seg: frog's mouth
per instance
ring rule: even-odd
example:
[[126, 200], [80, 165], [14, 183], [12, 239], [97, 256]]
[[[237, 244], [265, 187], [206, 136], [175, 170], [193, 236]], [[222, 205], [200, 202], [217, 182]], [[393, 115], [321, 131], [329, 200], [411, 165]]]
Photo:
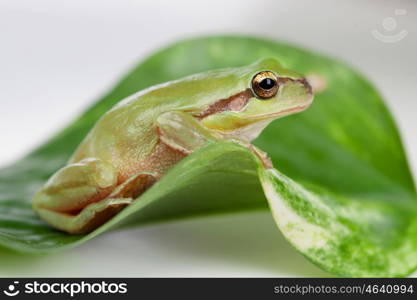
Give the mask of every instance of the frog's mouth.
[[274, 119], [301, 112], [308, 108], [312, 102], [312, 96], [311, 99], [307, 104], [305, 104], [291, 108], [277, 112], [274, 113], [264, 114], [256, 116], [248, 116], [247, 119], [254, 120], [273, 119]]
[[298, 106], [294, 107], [278, 112], [274, 113], [264, 114], [256, 116], [246, 117], [249, 122], [242, 126], [238, 126], [232, 129], [221, 130], [219, 129], [212, 129], [212, 131], [218, 138], [223, 139], [238, 138], [245, 141], [250, 142], [260, 135], [260, 134], [269, 123], [278, 118], [288, 115], [300, 112], [308, 108], [312, 101], [311, 99], [309, 102]]

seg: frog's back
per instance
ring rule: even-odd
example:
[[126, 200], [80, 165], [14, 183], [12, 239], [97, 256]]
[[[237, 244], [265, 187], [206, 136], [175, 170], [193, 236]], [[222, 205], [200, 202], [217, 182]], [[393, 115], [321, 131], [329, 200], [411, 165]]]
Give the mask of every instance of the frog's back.
[[117, 105], [101, 117], [90, 131], [71, 158], [70, 162], [76, 162], [86, 158], [92, 157], [101, 159], [110, 163], [116, 167], [124, 161], [124, 165], [129, 162], [136, 163], [146, 157], [156, 145], [158, 139], [154, 122], [157, 113], [149, 104], [145, 103], [143, 95], [139, 94], [133, 99], [126, 103], [121, 105]]
[[109, 111], [103, 115], [81, 144], [71, 159], [72, 163], [88, 157], [100, 158], [117, 166], [128, 163], [136, 164], [145, 159], [154, 151], [159, 139], [155, 122], [160, 114], [170, 111], [186, 111], [192, 113], [202, 110], [212, 103], [225, 96], [236, 94], [246, 87], [237, 79], [234, 69], [212, 71], [194, 75], [178, 80], [155, 86], [137, 93], [121, 101]]

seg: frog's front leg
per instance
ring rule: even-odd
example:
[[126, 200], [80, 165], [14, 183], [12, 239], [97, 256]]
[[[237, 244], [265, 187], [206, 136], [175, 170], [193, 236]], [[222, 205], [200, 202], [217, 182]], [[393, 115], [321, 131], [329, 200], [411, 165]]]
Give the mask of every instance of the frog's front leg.
[[217, 140], [208, 130], [203, 127], [195, 117], [187, 113], [179, 111], [174, 111], [172, 112], [167, 112], [160, 115], [157, 119], [157, 128], [160, 139], [163, 143], [185, 154], [189, 154], [195, 150], [204, 146], [210, 142]]
[[151, 185], [155, 182], [155, 178], [152, 174], [143, 172], [135, 175], [131, 177], [123, 183], [117, 186], [117, 173], [110, 164], [105, 163], [101, 160], [93, 158], [89, 158], [81, 161], [64, 167], [55, 173], [45, 185], [35, 196], [33, 202], [33, 206], [35, 210], [43, 219], [58, 229], [75, 234], [87, 233], [101, 225], [130, 203], [139, 195]]
[[249, 142], [244, 140], [233, 138], [227, 140], [230, 141], [245, 147], [249, 149], [253, 154], [257, 156], [260, 161], [266, 169], [271, 169], [273, 168], [273, 164], [267, 153], [257, 147]]
[[258, 157], [263, 165], [266, 169], [271, 169], [273, 168], [273, 164], [267, 153], [255, 146], [251, 144], [249, 144], [248, 148]]
[[[162, 141], [169, 146], [182, 152], [188, 154], [197, 149], [202, 147], [215, 140], [218, 139], [211, 134], [210, 131], [201, 126], [197, 119], [190, 115], [184, 112], [168, 112], [161, 115], [157, 120], [158, 132]], [[250, 143], [250, 142], [235, 138], [229, 138], [224, 140], [239, 144], [247, 148], [259, 158], [263, 165], [267, 168], [272, 168], [272, 162], [266, 153]]]

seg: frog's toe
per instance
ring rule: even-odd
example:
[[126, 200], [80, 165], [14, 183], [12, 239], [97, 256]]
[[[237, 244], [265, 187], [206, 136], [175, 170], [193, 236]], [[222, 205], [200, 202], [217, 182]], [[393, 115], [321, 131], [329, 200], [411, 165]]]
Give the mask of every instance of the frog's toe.
[[119, 212], [125, 207], [132, 203], [133, 199], [131, 198], [108, 198], [99, 202], [90, 204], [76, 215], [52, 211], [47, 209], [40, 209], [37, 211], [41, 218], [54, 227], [60, 230], [73, 234], [85, 234], [90, 232], [97, 228], [106, 222]]

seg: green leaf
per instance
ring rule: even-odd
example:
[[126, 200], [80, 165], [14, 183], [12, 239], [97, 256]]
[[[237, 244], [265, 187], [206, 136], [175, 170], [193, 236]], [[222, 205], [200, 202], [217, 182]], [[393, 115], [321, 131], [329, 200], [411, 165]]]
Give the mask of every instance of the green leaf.
[[[309, 259], [326, 270], [341, 275], [366, 276], [405, 276], [417, 267], [417, 199], [414, 185], [395, 124], [375, 89], [364, 78], [342, 63], [293, 46], [266, 40], [242, 37], [212, 37], [183, 41], [156, 53], [134, 69], [112, 91], [56, 136], [23, 159], [0, 171], [0, 245], [21, 252], [39, 253], [54, 251], [75, 246], [115, 226], [126, 226], [190, 216], [267, 208], [263, 188], [278, 226], [290, 243]], [[86, 236], [73, 236], [53, 230], [38, 219], [31, 209], [30, 202], [33, 194], [53, 172], [63, 165], [80, 141], [100, 116], [119, 100], [145, 87], [209, 69], [246, 65], [262, 57], [277, 57], [286, 67], [302, 73], [317, 72], [327, 79], [328, 88], [316, 98], [309, 111], [273, 122], [254, 143], [269, 153], [277, 170], [266, 170], [260, 166], [256, 158], [244, 148], [233, 144], [219, 143], [200, 150], [183, 160], [134, 203], [95, 231]]]
[[[158, 221], [163, 221], [182, 217], [267, 208], [263, 192], [258, 180], [256, 164], [251, 153], [234, 144], [228, 143], [219, 143], [198, 151], [183, 160], [175, 166], [158, 182], [141, 196], [139, 200], [125, 209], [115, 217], [98, 229], [87, 235], [71, 235], [57, 231], [45, 225], [35, 216], [30, 207], [30, 202], [20, 203], [16, 206], [16, 201], [1, 206], [1, 221], [0, 242], [3, 246], [17, 250], [21, 252], [45, 253], [71, 247], [88, 240], [106, 230], [117, 225], [129, 226]], [[21, 181], [13, 183], [9, 181], [10, 188], [25, 185]], [[29, 200], [33, 192], [28, 192], [27, 196]], [[231, 198], [223, 197], [227, 193]]]
[[[275, 220], [282, 233], [293, 246], [313, 262], [329, 272], [346, 276], [377, 277], [405, 276], [415, 270], [417, 259], [417, 243], [416, 239], [417, 227], [416, 209], [413, 205], [408, 208], [396, 204], [397, 198], [402, 195], [391, 195], [382, 200], [379, 195], [373, 198], [369, 195], [344, 196], [323, 190], [312, 191], [295, 182], [276, 170], [267, 170], [260, 168], [261, 180]], [[415, 199], [409, 199], [411, 203]]]

